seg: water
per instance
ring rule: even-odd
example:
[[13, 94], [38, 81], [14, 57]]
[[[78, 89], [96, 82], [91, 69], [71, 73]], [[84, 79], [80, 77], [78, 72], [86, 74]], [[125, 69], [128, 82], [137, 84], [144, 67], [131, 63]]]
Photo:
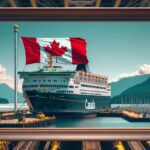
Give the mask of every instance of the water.
[[58, 119], [55, 121], [56, 122], [47, 128], [150, 128], [150, 122], [138, 122], [132, 123], [134, 122], [129, 122], [126, 120], [120, 117], [98, 117], [94, 118], [89, 118], [73, 119]]
[[[58, 119], [50, 126], [47, 128], [150, 128], [150, 122], [138, 122], [132, 123], [134, 122], [129, 122], [126, 120], [120, 117], [97, 117], [95, 118], [89, 118], [71, 119], [66, 119], [68, 118], [62, 119]], [[12, 103], [8, 104], [0, 104], [0, 111], [14, 110], [14, 104]], [[18, 109], [28, 109], [28, 108], [27, 104], [19, 103], [18, 105]]]
[[[14, 103], [10, 103], [8, 104], [0, 104], [0, 112], [3, 111], [13, 111], [14, 109]], [[28, 109], [28, 105], [25, 103], [18, 103], [18, 110], [21, 110]]]

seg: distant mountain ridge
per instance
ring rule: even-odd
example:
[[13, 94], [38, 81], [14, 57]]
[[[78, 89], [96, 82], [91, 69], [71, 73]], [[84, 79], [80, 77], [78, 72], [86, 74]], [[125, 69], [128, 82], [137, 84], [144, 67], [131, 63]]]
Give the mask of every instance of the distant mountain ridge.
[[[8, 100], [10, 102], [8, 103], [13, 103], [14, 101], [14, 89], [13, 89], [6, 84], [4, 83], [2, 84], [0, 84], [0, 97], [1, 97]], [[22, 103], [23, 101], [24, 103], [24, 99], [22, 93], [19, 93], [18, 91], [18, 102]]]
[[114, 97], [111, 99], [111, 103], [115, 104], [120, 103], [122, 103], [124, 101], [128, 103], [134, 102], [137, 103], [137, 100], [142, 103], [142, 99], [144, 98], [144, 100], [146, 96], [147, 97], [147, 101], [148, 103], [150, 102], [149, 97], [150, 99], [150, 78], [147, 79], [147, 80], [142, 83], [136, 85], [126, 90], [119, 95]]
[[130, 77], [124, 78], [116, 82], [114, 82], [110, 83], [111, 87], [111, 97], [113, 97], [119, 95], [126, 90], [138, 84], [142, 83], [148, 79], [149, 77], [150, 79], [150, 74], [144, 74], [146, 75], [141, 75]]
[[133, 96], [150, 96], [150, 78], [147, 79], [147, 80], [142, 83], [136, 85], [128, 89], [122, 93], [121, 92], [121, 96], [128, 96], [132, 95]]

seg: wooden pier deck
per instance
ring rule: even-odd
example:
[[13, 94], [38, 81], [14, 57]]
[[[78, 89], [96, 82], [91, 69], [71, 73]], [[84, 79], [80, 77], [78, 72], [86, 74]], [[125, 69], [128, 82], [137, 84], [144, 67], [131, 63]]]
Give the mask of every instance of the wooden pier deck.
[[56, 117], [54, 116], [50, 117], [38, 118], [23, 118], [23, 120], [19, 121], [19, 119], [18, 118], [10, 119], [6, 119], [6, 120], [4, 119], [0, 120], [0, 127], [3, 128], [8, 128], [6, 127], [11, 128], [17, 127], [18, 128], [35, 127], [33, 128], [40, 127], [45, 127], [49, 125], [55, 121], [56, 119]]

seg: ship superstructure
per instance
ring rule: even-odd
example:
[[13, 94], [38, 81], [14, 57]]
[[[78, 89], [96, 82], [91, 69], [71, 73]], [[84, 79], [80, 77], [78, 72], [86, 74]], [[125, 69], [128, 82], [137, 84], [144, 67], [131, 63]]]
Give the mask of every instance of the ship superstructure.
[[74, 114], [77, 113], [83, 113], [97, 112], [101, 110], [102, 109], [106, 109], [110, 107], [110, 99], [111, 89], [108, 83], [108, 81], [107, 77], [93, 74], [81, 71], [75, 71], [63, 70], [61, 67], [55, 66], [52, 68], [46, 68], [39, 70], [41, 71], [33, 72], [20, 72], [20, 78], [24, 78], [23, 87], [23, 92], [26, 100], [28, 104], [32, 111], [36, 113], [41, 112], [53, 114], [53, 113], [58, 114], [62, 114], [69, 112]]

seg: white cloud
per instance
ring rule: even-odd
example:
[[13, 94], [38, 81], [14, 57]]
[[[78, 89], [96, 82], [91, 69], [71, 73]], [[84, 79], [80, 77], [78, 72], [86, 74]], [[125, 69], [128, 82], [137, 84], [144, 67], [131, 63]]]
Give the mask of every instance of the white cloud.
[[[7, 85], [13, 89], [14, 89], [14, 81], [13, 77], [10, 76], [6, 74], [6, 70], [1, 64], [0, 67], [0, 85], [2, 83], [6, 83]], [[18, 85], [18, 91], [21, 92], [22, 92], [22, 86], [20, 85]]]
[[139, 75], [150, 74], [150, 65], [146, 64], [144, 64], [137, 69], [139, 70], [129, 73], [123, 73], [119, 75], [119, 76], [115, 78], [110, 80], [110, 82], [116, 82], [123, 78], [135, 76]]
[[150, 65], [144, 64], [144, 65], [140, 67], [138, 71], [140, 75], [145, 74], [150, 74]]

